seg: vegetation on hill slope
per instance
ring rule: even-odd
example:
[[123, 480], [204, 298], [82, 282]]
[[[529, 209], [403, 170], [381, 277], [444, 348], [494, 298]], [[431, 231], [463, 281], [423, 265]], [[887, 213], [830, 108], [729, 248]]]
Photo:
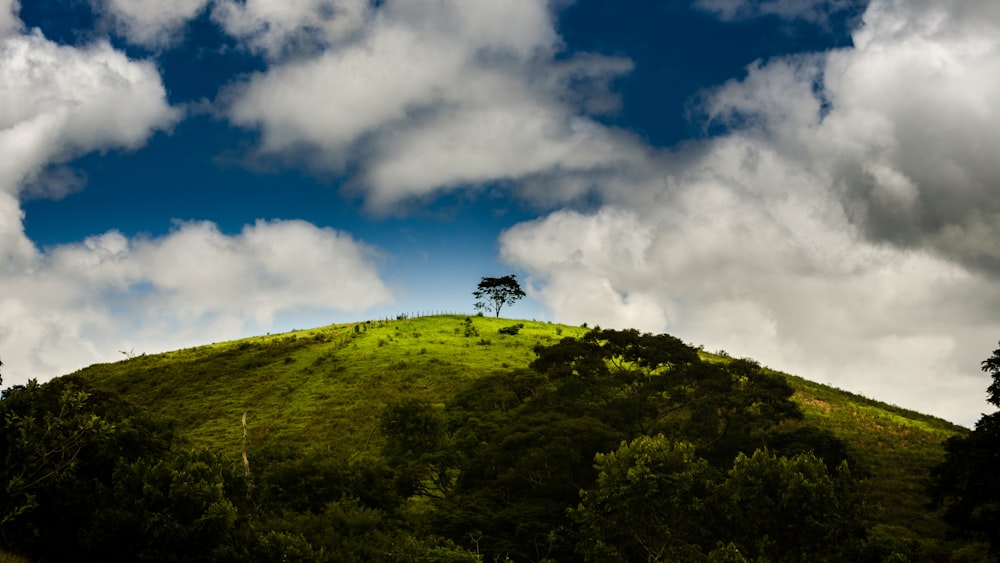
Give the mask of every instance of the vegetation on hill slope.
[[139, 356], [122, 362], [92, 366], [76, 373], [99, 388], [115, 391], [158, 414], [179, 420], [181, 432], [194, 443], [238, 456], [241, 434], [240, 421], [243, 411], [249, 411], [251, 442], [256, 447], [285, 443], [336, 444], [352, 451], [369, 447], [381, 410], [391, 401], [403, 395], [443, 403], [471, 380], [500, 369], [525, 368], [534, 358], [533, 346], [554, 344], [564, 336], [581, 336], [587, 329], [525, 321], [516, 337], [498, 333], [512, 322], [488, 317], [439, 316], [337, 325], [202, 346], [159, 355]]
[[[540, 549], [538, 535], [506, 533], [502, 506], [517, 506], [519, 522], [535, 518], [541, 531], [557, 518], [559, 526], [603, 529], [597, 505], [570, 521], [562, 505], [582, 488], [599, 486], [592, 459], [577, 459], [568, 471], [578, 482], [540, 497], [537, 491], [519, 501], [512, 481], [495, 471], [500, 464], [519, 479], [535, 479], [525, 463], [544, 460], [561, 437], [594, 442], [566, 452], [609, 452], [621, 441], [620, 460], [672, 459], [674, 448], [691, 442], [694, 454], [678, 457], [694, 472], [700, 458], [716, 468], [702, 482], [735, 498], [736, 476], [724, 477], [736, 451], [746, 452], [743, 471], [765, 471], [771, 455], [789, 455], [773, 471], [817, 471], [795, 451], [814, 451], [832, 473], [840, 459], [849, 461], [853, 479], [862, 475], [869, 553], [929, 560], [953, 554], [980, 555], [980, 547], [948, 543], [940, 515], [927, 509], [926, 484], [930, 467], [943, 459], [942, 440], [966, 431], [946, 422], [786, 375], [773, 379], [752, 362], [701, 354], [707, 365], [728, 366], [714, 391], [695, 378], [687, 387], [661, 387], [664, 373], [683, 374], [671, 359], [645, 368], [613, 331], [585, 345], [593, 330], [535, 322], [454, 315], [339, 325], [210, 345], [86, 368], [69, 378], [137, 404], [155, 419], [170, 419], [182, 450], [208, 451], [229, 466], [217, 480], [235, 491], [243, 481], [244, 500], [233, 501], [231, 489], [218, 510], [265, 515], [243, 523], [261, 532], [246, 541], [258, 556], [272, 548], [286, 555], [297, 549], [316, 558], [366, 553], [359, 543], [403, 545], [427, 560], [459, 560], [469, 554], [518, 555], [517, 559], [537, 560], [556, 554], [602, 561], [624, 556], [628, 541], [611, 550], [605, 542], [576, 555], [563, 543], [572, 533], [551, 527], [550, 547]], [[758, 548], [734, 540], [715, 549], [707, 539], [702, 556], [723, 557]], [[243, 412], [248, 413], [248, 451], [253, 478], [240, 480]], [[133, 465], [121, 470], [138, 481], [154, 478], [156, 468]], [[326, 525], [355, 530], [332, 543], [319, 532]], [[734, 394], [750, 397], [746, 382], [758, 382], [760, 398], [741, 407]], [[206, 460], [175, 455], [170, 462], [177, 472]], [[783, 406], [778, 380], [789, 382], [788, 394], [802, 417]], [[706, 421], [725, 411], [733, 414], [702, 428], [694, 409], [705, 407]], [[389, 420], [412, 420], [419, 432], [394, 432]], [[582, 389], [565, 373], [598, 375]], [[399, 442], [412, 435], [438, 437], [426, 443]], [[466, 516], [465, 522], [441, 519], [448, 509]], [[534, 548], [510, 543], [512, 537], [533, 538]], [[527, 436], [546, 447], [536, 451], [526, 442], [510, 451]], [[664, 402], [690, 392], [695, 402]], [[705, 491], [697, 497], [708, 503], [722, 501]], [[709, 534], [719, 522], [706, 520], [703, 532]], [[762, 416], [761, 405], [777, 408], [772, 415]], [[776, 454], [751, 453], [764, 445]], [[654, 438], [652, 443], [633, 441], [644, 436]], [[549, 506], [534, 500], [552, 498]], [[634, 421], [621, 418], [632, 410]]]

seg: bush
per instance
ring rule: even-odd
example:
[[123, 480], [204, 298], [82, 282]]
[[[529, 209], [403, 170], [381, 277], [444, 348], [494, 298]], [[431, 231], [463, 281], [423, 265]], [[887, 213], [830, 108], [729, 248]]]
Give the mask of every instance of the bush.
[[473, 325], [472, 318], [466, 317], [464, 324], [464, 333], [465, 337], [479, 336], [479, 331]]
[[500, 328], [498, 331], [500, 334], [517, 335], [520, 329], [524, 327], [523, 323], [517, 323], [519, 324], [512, 325], [505, 327]]

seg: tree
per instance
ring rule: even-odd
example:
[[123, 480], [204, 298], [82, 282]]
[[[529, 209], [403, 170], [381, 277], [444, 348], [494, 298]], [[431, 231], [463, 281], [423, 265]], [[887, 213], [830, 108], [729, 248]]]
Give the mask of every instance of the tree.
[[732, 541], [750, 561], [794, 562], [850, 560], [861, 547], [866, 534], [866, 515], [861, 492], [845, 461], [831, 472], [824, 461], [811, 453], [803, 453], [790, 457], [779, 457], [766, 450], [757, 450], [751, 455], [740, 453], [735, 460], [726, 480], [715, 490], [718, 498], [715, 509], [721, 516], [726, 541]]
[[[946, 455], [945, 461], [932, 470], [933, 480], [930, 493], [936, 504], [945, 508], [945, 521], [964, 535], [978, 537], [988, 542], [992, 553], [1000, 555], [1000, 482], [996, 477], [1000, 472], [1000, 411], [982, 416], [972, 432], [965, 436], [954, 436], [945, 443]], [[981, 363], [982, 370], [991, 376], [992, 382], [987, 390], [987, 402], [1000, 407], [1000, 347], [990, 357]]]
[[385, 407], [381, 417], [380, 429], [386, 440], [383, 450], [383, 455], [387, 462], [395, 468], [397, 491], [405, 496], [418, 495], [444, 496], [452, 486], [452, 472], [446, 424], [443, 414], [427, 402], [416, 399], [408, 399]]
[[79, 556], [78, 535], [93, 519], [94, 511], [109, 502], [108, 488], [112, 486], [116, 466], [141, 458], [153, 459], [161, 456], [169, 447], [173, 436], [167, 425], [149, 417], [114, 394], [92, 389], [80, 378], [65, 376], [41, 385], [34, 381], [5, 390], [0, 401], [0, 549], [15, 551], [39, 560], [70, 560]]
[[96, 560], [167, 561], [213, 561], [226, 560], [225, 554], [237, 530], [237, 508], [227, 496], [227, 483], [237, 483], [242, 477], [242, 471], [234, 464], [227, 464], [221, 455], [205, 449], [172, 451], [160, 456], [143, 456], [130, 463], [122, 461], [115, 469], [111, 485], [106, 493], [106, 503], [95, 510], [84, 530], [78, 533], [81, 543], [81, 551]]
[[1000, 348], [994, 351], [992, 356], [981, 363], [981, 367], [983, 371], [990, 375], [993, 380], [987, 390], [988, 396], [987, 401], [995, 406], [1000, 407]]
[[477, 286], [477, 290], [473, 292], [473, 296], [478, 300], [474, 305], [476, 310], [494, 312], [498, 318], [503, 305], [511, 305], [526, 295], [519, 285], [515, 275], [507, 275], [498, 278], [488, 277], [483, 277]]
[[701, 559], [703, 554], [699, 546], [712, 538], [705, 525], [710, 472], [707, 462], [697, 456], [695, 446], [687, 442], [674, 442], [661, 435], [641, 436], [630, 442], [622, 442], [617, 450], [595, 456], [595, 468], [600, 472], [592, 488], [582, 491], [580, 506], [570, 512], [581, 528], [580, 551], [586, 561], [687, 561]]

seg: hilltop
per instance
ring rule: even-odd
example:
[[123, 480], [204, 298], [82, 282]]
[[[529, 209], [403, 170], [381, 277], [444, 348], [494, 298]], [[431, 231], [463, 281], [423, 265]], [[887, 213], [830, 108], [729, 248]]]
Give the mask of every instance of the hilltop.
[[[237, 453], [240, 449], [240, 418], [248, 410], [252, 439], [261, 444], [306, 440], [315, 444], [336, 442], [349, 449], [364, 447], [378, 422], [377, 414], [390, 402], [402, 395], [443, 403], [472, 379], [501, 369], [526, 368], [534, 357], [533, 346], [554, 344], [563, 336], [582, 336], [588, 329], [540, 322], [450, 315], [341, 324], [212, 344], [160, 354], [139, 356], [114, 363], [93, 365], [75, 373], [102, 389], [113, 390], [154, 411], [180, 421], [182, 433], [194, 443]], [[517, 323], [524, 325], [515, 336], [500, 334], [498, 329]]]

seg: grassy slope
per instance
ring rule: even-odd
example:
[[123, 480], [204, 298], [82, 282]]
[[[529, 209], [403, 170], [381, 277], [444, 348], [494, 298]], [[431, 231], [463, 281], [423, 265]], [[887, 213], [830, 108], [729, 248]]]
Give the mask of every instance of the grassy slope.
[[[465, 316], [440, 316], [396, 321], [339, 325], [217, 344], [89, 367], [77, 373], [101, 387], [116, 390], [153, 411], [179, 420], [179, 430], [193, 442], [224, 450], [237, 459], [241, 446], [240, 416], [247, 409], [252, 446], [288, 443], [355, 453], [368, 447], [377, 426], [377, 414], [387, 402], [404, 394], [443, 403], [469, 379], [498, 369], [526, 367], [534, 356], [532, 349], [536, 344], [551, 344], [566, 336], [580, 336], [586, 329], [537, 322], [471, 317], [478, 335], [465, 336]], [[796, 391], [795, 397], [810, 423], [830, 430], [850, 444], [855, 455], [871, 473], [872, 500], [882, 505], [889, 520], [902, 524], [920, 538], [944, 538], [945, 529], [939, 518], [923, 509], [928, 468], [943, 459], [942, 440], [964, 429], [939, 419], [894, 407], [793, 376], [787, 376]], [[517, 336], [500, 335], [497, 329], [521, 321], [525, 326]]]
[[365, 446], [377, 423], [377, 414], [388, 401], [400, 395], [416, 396], [443, 403], [470, 378], [508, 367], [525, 367], [534, 358], [533, 347], [538, 344], [553, 344], [561, 337], [582, 335], [585, 329], [527, 321], [517, 337], [498, 334], [498, 329], [515, 322], [511, 320], [471, 317], [479, 335], [465, 336], [464, 316], [440, 316], [398, 321], [339, 325], [210, 345], [152, 356], [142, 356], [120, 362], [92, 366], [77, 373], [104, 388], [115, 390], [158, 413], [180, 420], [182, 433], [196, 443], [224, 449], [237, 455], [241, 446], [240, 416], [247, 409], [251, 437], [259, 443], [290, 441], [319, 445], [339, 443], [351, 450]]
[[885, 529], [884, 533], [898, 537], [909, 536], [913, 539], [941, 539], [947, 535], [947, 529], [939, 515], [925, 509], [930, 500], [926, 493], [930, 468], [944, 460], [943, 440], [968, 430], [944, 420], [882, 403], [854, 394], [785, 374], [796, 391], [795, 396], [808, 421], [817, 426], [831, 431], [850, 445], [852, 452], [869, 473], [870, 500], [880, 505], [887, 520], [907, 529]]

